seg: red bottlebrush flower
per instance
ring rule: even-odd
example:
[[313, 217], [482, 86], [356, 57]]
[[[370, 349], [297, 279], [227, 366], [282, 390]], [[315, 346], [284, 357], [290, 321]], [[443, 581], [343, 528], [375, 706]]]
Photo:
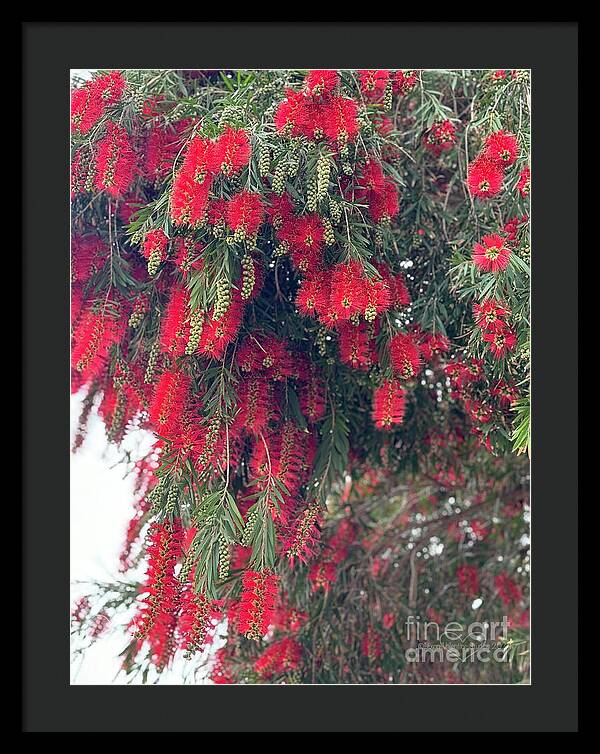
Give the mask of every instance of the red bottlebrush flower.
[[302, 650], [300, 644], [290, 637], [284, 637], [268, 646], [255, 663], [254, 667], [259, 676], [265, 678], [269, 678], [281, 675], [297, 668], [299, 664]]
[[[175, 619], [179, 608], [180, 585], [174, 574], [175, 566], [182, 553], [182, 544], [183, 532], [180, 521], [176, 520], [172, 523], [152, 523], [148, 536], [146, 581], [143, 590], [146, 595], [141, 607], [133, 621], [137, 638], [142, 639], [148, 637], [157, 656], [160, 657], [172, 638], [171, 619]], [[152, 630], [153, 637], [148, 636]]]
[[315, 563], [311, 568], [308, 575], [311, 583], [311, 590], [315, 592], [322, 588], [325, 593], [328, 592], [332, 583], [334, 583], [337, 577], [337, 568], [334, 562], [328, 560]]
[[166, 258], [167, 254], [168, 238], [162, 229], [158, 229], [148, 232], [145, 236], [141, 249], [142, 254], [148, 261], [147, 268], [149, 274], [155, 274], [161, 264]]
[[394, 79], [394, 90], [403, 95], [407, 94], [414, 89], [419, 79], [417, 71], [413, 70], [402, 71], [400, 70], [396, 72]]
[[451, 150], [457, 138], [455, 125], [449, 120], [445, 120], [434, 124], [427, 130], [423, 138], [425, 148], [437, 156], [440, 156], [443, 152]]
[[96, 235], [88, 235], [86, 236], [73, 236], [71, 243], [71, 278], [73, 283], [79, 283], [84, 285], [89, 281], [90, 277], [98, 272], [104, 264], [108, 256], [108, 248]]
[[323, 418], [326, 408], [326, 384], [323, 379], [319, 374], [316, 367], [311, 367], [307, 375], [299, 382], [298, 395], [301, 411], [309, 423], [313, 423], [318, 421]]
[[504, 176], [504, 171], [502, 166], [481, 157], [479, 157], [469, 166], [467, 182], [469, 190], [472, 196], [484, 199], [492, 197], [498, 194], [502, 188]]
[[356, 369], [366, 370], [371, 367], [376, 360], [376, 354], [374, 343], [371, 339], [371, 335], [370, 330], [367, 324], [363, 323], [356, 325], [350, 322], [343, 322], [338, 325], [340, 355], [341, 361], [346, 364]]
[[327, 104], [326, 110], [323, 113], [323, 130], [325, 135], [330, 141], [341, 144], [355, 140], [359, 130], [358, 115], [358, 106], [355, 100], [340, 96], [333, 96]]
[[400, 382], [397, 380], [385, 380], [382, 384], [374, 390], [373, 397], [373, 404], [372, 417], [376, 427], [380, 429], [391, 429], [393, 425], [401, 424], [404, 418], [405, 406], [405, 394]]
[[498, 398], [500, 405], [505, 408], [509, 408], [517, 399], [519, 394], [515, 386], [510, 384], [503, 380], [499, 380], [491, 389], [491, 395]]
[[360, 173], [360, 185], [365, 191], [379, 193], [384, 192], [386, 181], [382, 166], [380, 162], [374, 159], [370, 159], [365, 164]]
[[136, 167], [136, 156], [130, 142], [129, 136], [125, 128], [109, 120], [104, 138], [99, 142], [96, 162], [95, 185], [100, 190], [105, 190], [112, 196], [118, 196], [127, 192], [133, 180]]
[[395, 182], [390, 180], [385, 182], [384, 186], [381, 192], [371, 192], [368, 199], [370, 215], [375, 223], [383, 223], [391, 221], [398, 213], [399, 209], [399, 201], [397, 188]]
[[210, 679], [214, 684], [219, 685], [232, 684], [236, 682], [230, 668], [227, 667], [227, 662], [226, 647], [222, 647], [216, 652], [214, 664], [210, 673]]
[[[247, 338], [238, 349], [236, 361], [242, 371], [248, 373], [264, 372], [268, 377], [282, 376], [282, 371], [287, 372], [291, 366], [291, 360], [286, 341], [281, 338], [274, 336], [257, 335]], [[290, 371], [286, 376], [292, 376]]]
[[329, 301], [331, 290], [329, 276], [322, 271], [316, 271], [301, 280], [299, 286], [296, 297], [296, 304], [301, 312], [308, 316], [314, 316], [326, 311]]
[[157, 433], [161, 436], [168, 437], [178, 431], [185, 406], [191, 381], [190, 377], [179, 371], [165, 371], [161, 375], [157, 383], [149, 411], [151, 420]]
[[483, 157], [492, 162], [505, 166], [509, 166], [515, 163], [518, 156], [518, 144], [516, 136], [514, 134], [501, 130], [488, 136], [485, 142], [483, 153]]
[[123, 334], [126, 323], [111, 316], [107, 313], [88, 310], [81, 318], [73, 335], [73, 345], [71, 355], [72, 368], [81, 374], [83, 381], [91, 379], [99, 374], [105, 366], [108, 354], [112, 346], [119, 342]]
[[306, 76], [304, 84], [307, 92], [311, 95], [316, 97], [331, 94], [335, 89], [339, 82], [339, 73], [335, 70], [310, 70]]
[[503, 572], [495, 576], [494, 583], [496, 588], [502, 601], [505, 605], [509, 605], [513, 603], [519, 603], [522, 599], [522, 589], [509, 577], [507, 573]]
[[520, 227], [528, 221], [528, 217], [526, 214], [520, 217], [516, 216], [509, 219], [504, 227], [504, 231], [506, 234], [509, 241], [513, 241], [517, 240], [517, 236]]
[[227, 127], [224, 132], [220, 135], [215, 143], [211, 153], [210, 166], [213, 173], [221, 172], [230, 177], [237, 174], [248, 165], [250, 159], [251, 151], [250, 141], [248, 135], [245, 130]]
[[152, 129], [146, 141], [145, 148], [144, 174], [149, 181], [160, 181], [165, 179], [173, 168], [173, 164], [181, 148], [184, 134], [191, 122], [187, 119], [178, 122], [167, 128], [157, 126]]
[[511, 330], [504, 330], [502, 331], [486, 333], [483, 336], [483, 340], [489, 344], [489, 348], [495, 359], [500, 359], [506, 354], [515, 348], [517, 341], [516, 335]]
[[365, 308], [363, 313], [366, 320], [372, 323], [376, 316], [389, 309], [392, 303], [392, 295], [387, 281], [367, 277], [364, 281]]
[[185, 286], [175, 285], [171, 290], [171, 296], [162, 323], [160, 340], [161, 350], [174, 356], [182, 356], [185, 352], [190, 333], [189, 312], [189, 291]]
[[530, 169], [527, 165], [519, 174], [519, 179], [517, 184], [517, 188], [520, 193], [521, 197], [524, 198], [528, 196], [530, 192], [531, 182], [531, 173]]
[[399, 333], [391, 339], [389, 346], [390, 360], [395, 372], [406, 380], [415, 377], [419, 370], [421, 364], [420, 351], [419, 347], [412, 337], [407, 334]]
[[278, 131], [290, 135], [296, 136], [301, 135], [307, 122], [306, 112], [307, 100], [305, 95], [302, 91], [297, 92], [290, 88], [285, 90], [286, 98], [279, 105], [275, 114], [274, 122]]
[[314, 554], [314, 549], [320, 537], [320, 529], [321, 521], [319, 505], [316, 501], [312, 501], [297, 516], [289, 530], [283, 549], [293, 566], [296, 557], [301, 563], [306, 563]]
[[382, 622], [385, 629], [389, 629], [393, 627], [395, 622], [395, 616], [391, 613], [385, 613], [383, 616]]
[[195, 592], [194, 583], [194, 568], [189, 577], [181, 593], [181, 610], [178, 621], [178, 628], [180, 636], [180, 646], [189, 656], [200, 649], [205, 642], [208, 630], [211, 626], [211, 619], [212, 603], [203, 595]]
[[338, 320], [348, 320], [355, 315], [363, 313], [367, 305], [364, 273], [362, 265], [355, 260], [348, 263], [335, 265], [332, 269], [331, 280], [331, 292], [329, 305]]
[[456, 574], [458, 581], [458, 585], [459, 591], [469, 597], [476, 597], [479, 593], [480, 588], [479, 583], [479, 575], [476, 567], [463, 564], [457, 567]]
[[361, 641], [361, 651], [363, 655], [368, 658], [370, 662], [373, 662], [382, 656], [383, 653], [381, 637], [374, 627], [369, 626]]
[[297, 218], [293, 218], [283, 225], [278, 237], [283, 241], [287, 241], [290, 247], [292, 261], [298, 270], [304, 272], [319, 267], [322, 262], [322, 251], [324, 240], [324, 230], [322, 221], [317, 213], [307, 213]]
[[422, 338], [419, 342], [419, 347], [423, 356], [428, 362], [432, 362], [438, 357], [448, 352], [450, 348], [450, 341], [446, 336], [439, 334], [424, 333]]
[[478, 400], [466, 399], [465, 402], [465, 409], [472, 421], [476, 424], [486, 424], [490, 422], [492, 418], [492, 412], [490, 408]]
[[181, 170], [182, 174], [183, 173], [195, 182], [200, 184], [211, 178], [209, 174], [218, 172], [218, 168], [213, 164], [215, 160], [215, 145], [208, 140], [198, 137], [194, 137], [188, 144]]
[[382, 99], [385, 93], [390, 77], [390, 70], [360, 70], [359, 75], [361, 90], [364, 96], [371, 101], [378, 101]]
[[505, 270], [508, 265], [511, 253], [511, 249], [505, 244], [505, 238], [498, 234], [490, 234], [482, 238], [482, 242], [474, 244], [472, 260], [481, 271], [496, 273], [500, 271]]
[[260, 194], [252, 193], [248, 191], [242, 191], [230, 199], [227, 204], [226, 215], [228, 225], [235, 232], [235, 236], [237, 240], [252, 236], [257, 232], [264, 219], [264, 211]]
[[288, 221], [293, 217], [294, 211], [294, 206], [292, 198], [286, 192], [280, 196], [276, 195], [271, 195], [270, 200], [270, 205], [267, 209], [267, 215], [270, 222], [276, 230], [280, 229], [284, 222]]
[[275, 601], [277, 594], [277, 576], [269, 570], [256, 571], [248, 569], [244, 574], [242, 581], [242, 592], [238, 623], [238, 630], [248, 638], [258, 640], [267, 633], [273, 620], [275, 608]]
[[211, 182], [210, 178], [201, 183], [196, 182], [189, 174], [182, 169], [176, 177], [173, 183], [171, 198], [171, 216], [175, 225], [184, 225], [188, 224], [195, 228], [201, 226], [206, 220]]
[[503, 331], [507, 328], [505, 318], [510, 315], [509, 309], [503, 304], [494, 299], [486, 299], [481, 304], [473, 303], [473, 311], [476, 325], [482, 330], [486, 332], [494, 332]]
[[389, 116], [381, 115], [374, 119], [375, 126], [377, 131], [381, 136], [386, 137], [390, 135], [394, 130], [394, 124], [392, 120]]
[[257, 436], [266, 430], [272, 410], [273, 389], [272, 382], [261, 376], [253, 376], [242, 382], [238, 393], [238, 411], [234, 424], [243, 428], [248, 434]]
[[274, 445], [271, 461], [272, 466], [271, 471], [272, 475], [281, 481], [290, 494], [296, 494], [303, 481], [304, 461], [303, 433], [297, 425], [290, 421], [285, 421], [280, 429]]
[[383, 279], [387, 284], [390, 291], [391, 299], [390, 305], [398, 308], [410, 305], [411, 299], [404, 277], [401, 273], [393, 275], [386, 263], [375, 263], [374, 265], [381, 275]]
[[84, 86], [74, 89], [71, 94], [71, 131], [86, 134], [93, 128], [105, 112], [107, 106], [115, 104], [121, 97], [124, 91], [126, 84], [124, 77], [119, 71], [114, 71], [89, 81]]
[[239, 291], [233, 290], [231, 302], [225, 314], [218, 320], [214, 320], [211, 312], [203, 328], [198, 349], [200, 353], [205, 353], [216, 359], [222, 359], [228, 345], [234, 341], [241, 326], [244, 314], [244, 303], [241, 298]]

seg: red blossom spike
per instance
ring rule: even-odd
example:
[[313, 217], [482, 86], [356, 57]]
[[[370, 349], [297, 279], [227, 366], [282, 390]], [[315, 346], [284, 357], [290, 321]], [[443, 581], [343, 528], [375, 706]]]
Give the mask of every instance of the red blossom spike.
[[273, 620], [277, 593], [277, 576], [269, 570], [256, 571], [248, 569], [244, 574], [242, 582], [242, 593], [238, 621], [238, 631], [248, 638], [258, 640], [267, 633]]
[[395, 372], [401, 377], [406, 380], [414, 378], [420, 369], [421, 364], [420, 351], [419, 347], [415, 341], [409, 334], [399, 333], [391, 339], [389, 345], [390, 361]]
[[375, 389], [373, 396], [373, 404], [372, 417], [376, 426], [380, 429], [390, 429], [395, 425], [401, 424], [404, 418], [405, 406], [404, 391], [399, 380], [385, 380], [381, 386]]

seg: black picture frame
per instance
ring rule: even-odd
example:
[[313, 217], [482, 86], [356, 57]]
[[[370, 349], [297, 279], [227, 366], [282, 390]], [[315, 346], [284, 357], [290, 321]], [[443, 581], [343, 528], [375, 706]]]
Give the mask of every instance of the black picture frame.
[[[260, 22], [22, 22], [23, 77], [23, 452], [23, 732], [575, 732], [577, 728], [577, 640], [578, 278], [578, 27], [576, 23], [410, 22], [296, 23]], [[171, 686], [69, 686], [69, 501], [68, 342], [69, 291], [68, 148], [69, 68], [168, 68], [531, 68], [532, 76], [533, 387], [532, 532], [532, 677], [530, 686]]]

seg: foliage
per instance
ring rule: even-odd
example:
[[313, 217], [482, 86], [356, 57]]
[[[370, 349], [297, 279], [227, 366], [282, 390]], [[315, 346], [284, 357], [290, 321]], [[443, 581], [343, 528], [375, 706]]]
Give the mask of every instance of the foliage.
[[[525, 71], [218, 71], [100, 71], [72, 92], [72, 383], [85, 401], [75, 446], [83, 443], [87, 418], [95, 404], [112, 443], [141, 428], [156, 433], [152, 453], [135, 464], [135, 503], [121, 565], [132, 576], [127, 589], [99, 585], [91, 603], [121, 631], [119, 599], [134, 610], [123, 668], [131, 677], [168, 667], [177, 650], [193, 657], [222, 631], [228, 643], [210, 660], [214, 682], [481, 682], [478, 663], [408, 663], [405, 651], [416, 639], [403, 633], [403, 618], [417, 614], [464, 622], [511, 613], [510, 661], [486, 670], [487, 681], [516, 682], [527, 678], [527, 463], [522, 454], [529, 451], [529, 80]], [[133, 569], [144, 557], [147, 578], [139, 596]], [[75, 623], [84, 635], [91, 619]]]

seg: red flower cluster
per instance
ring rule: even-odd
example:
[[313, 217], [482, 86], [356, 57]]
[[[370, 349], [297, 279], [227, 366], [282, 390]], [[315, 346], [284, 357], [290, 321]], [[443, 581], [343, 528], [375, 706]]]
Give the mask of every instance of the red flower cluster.
[[496, 588], [502, 601], [505, 605], [516, 604], [520, 602], [523, 596], [521, 588], [510, 577], [506, 572], [502, 572], [495, 577], [494, 582]]
[[457, 567], [456, 574], [458, 581], [458, 585], [459, 591], [469, 597], [475, 597], [479, 594], [480, 588], [478, 571], [476, 567], [463, 564]]
[[322, 588], [325, 593], [329, 591], [331, 584], [335, 582], [337, 575], [337, 568], [335, 563], [329, 560], [325, 560], [314, 563], [310, 568], [308, 576], [311, 583], [311, 590], [315, 592]]
[[252, 193], [248, 191], [243, 191], [233, 196], [227, 203], [226, 212], [227, 223], [234, 232], [236, 240], [241, 240], [247, 237], [253, 236], [258, 230], [264, 219], [264, 211], [262, 201], [260, 194]]
[[410, 380], [416, 376], [421, 366], [421, 354], [419, 346], [416, 341], [410, 334], [399, 333], [391, 339], [389, 346], [390, 361], [395, 372], [404, 380]]
[[512, 253], [510, 248], [506, 245], [504, 237], [498, 234], [491, 234], [483, 237], [481, 243], [475, 243], [473, 250], [473, 263], [482, 271], [496, 273], [507, 268]]
[[306, 77], [304, 89], [298, 92], [290, 88], [286, 89], [286, 99], [281, 102], [275, 114], [275, 125], [277, 130], [291, 136], [303, 136], [311, 140], [324, 138], [334, 145], [343, 145], [355, 139], [359, 131], [358, 114], [358, 105], [354, 100], [334, 93], [337, 82], [337, 72], [311, 71]]
[[147, 137], [144, 150], [145, 158], [143, 166], [144, 175], [150, 182], [159, 182], [167, 178], [172, 170], [174, 162], [182, 146], [184, 135], [191, 122], [187, 119], [175, 123], [167, 127], [154, 126]]
[[403, 389], [399, 380], [385, 380], [382, 384], [374, 390], [373, 397], [373, 405], [372, 418], [378, 428], [383, 429], [391, 429], [393, 425], [401, 424], [404, 418], [405, 406], [405, 394]]
[[526, 198], [529, 194], [531, 185], [531, 172], [529, 166], [527, 166], [520, 172], [517, 187], [517, 188], [522, 198]]
[[196, 592], [194, 586], [194, 569], [192, 569], [189, 578], [181, 592], [180, 603], [181, 608], [178, 623], [178, 627], [180, 634], [180, 646], [186, 653], [191, 654], [200, 649], [206, 639], [207, 633], [211, 625], [211, 619], [214, 607], [212, 602]]
[[433, 124], [425, 133], [423, 139], [425, 148], [436, 156], [440, 156], [444, 152], [451, 150], [457, 138], [456, 129], [452, 121], [447, 119]]
[[175, 576], [174, 569], [177, 561], [181, 555], [181, 548], [183, 533], [180, 521], [162, 524], [156, 523], [151, 524], [148, 540], [146, 582], [144, 588], [146, 596], [133, 622], [136, 637], [140, 643], [145, 639], [148, 641], [153, 659], [157, 667], [161, 668], [167, 665], [175, 650], [175, 633], [180, 602], [180, 584]]
[[315, 97], [332, 94], [339, 82], [339, 73], [335, 70], [310, 70], [305, 79], [305, 86], [309, 95]]
[[169, 370], [162, 373], [156, 385], [154, 395], [149, 409], [150, 417], [158, 434], [163, 437], [171, 437], [179, 431], [191, 381], [189, 376], [178, 370]]
[[260, 571], [248, 570], [244, 573], [242, 584], [242, 593], [238, 621], [238, 630], [248, 638], [257, 640], [267, 633], [273, 620], [277, 593], [277, 578], [275, 574], [267, 570]]
[[388, 70], [360, 70], [359, 75], [361, 90], [367, 100], [375, 102], [382, 100], [390, 82], [390, 76], [391, 72]]
[[121, 318], [117, 319], [106, 312], [99, 312], [89, 309], [81, 317], [73, 334], [73, 344], [71, 354], [71, 360], [72, 368], [81, 374], [83, 380], [88, 381], [99, 375], [104, 367], [111, 347], [120, 341], [124, 331], [124, 323]]
[[513, 134], [502, 131], [498, 131], [487, 137], [482, 150], [473, 163], [469, 166], [468, 177], [468, 186], [472, 196], [480, 198], [490, 198], [499, 193], [502, 187], [506, 167], [514, 163], [518, 155], [518, 144], [516, 138]]
[[126, 86], [125, 79], [119, 71], [113, 71], [105, 75], [93, 79], [81, 87], [73, 90], [71, 94], [71, 131], [86, 134], [94, 127], [109, 106], [113, 105], [121, 99]]
[[109, 194], [116, 197], [127, 192], [133, 180], [136, 167], [136, 156], [130, 141], [130, 137], [124, 127], [110, 121], [106, 125], [106, 136], [99, 142], [96, 162], [95, 185], [100, 190], [104, 190]]
[[506, 317], [510, 315], [510, 312], [506, 306], [495, 299], [486, 299], [480, 304], [474, 302], [473, 309], [476, 324], [483, 332], [501, 332], [506, 330]]
[[208, 166], [211, 173], [216, 174], [220, 172], [229, 177], [236, 175], [249, 163], [251, 152], [250, 140], [245, 130], [238, 130], [228, 126], [214, 143], [209, 153], [209, 159]]
[[504, 305], [494, 299], [489, 298], [479, 304], [473, 304], [473, 313], [475, 317], [475, 324], [483, 331], [483, 340], [488, 344], [494, 358], [499, 359], [509, 352], [513, 350], [517, 343], [517, 338], [506, 322], [506, 317], [510, 316], [510, 312]]
[[356, 195], [358, 200], [364, 202], [368, 205], [370, 214], [375, 223], [385, 223], [390, 221], [397, 215], [399, 208], [398, 191], [394, 181], [385, 177], [382, 164], [374, 159], [370, 159], [363, 168], [360, 175]]
[[161, 328], [160, 343], [161, 350], [165, 353], [178, 357], [184, 355], [190, 333], [189, 314], [189, 290], [181, 285], [174, 285], [171, 290], [169, 302], [166, 308]]
[[266, 678], [282, 675], [297, 668], [299, 664], [302, 652], [301, 645], [294, 639], [290, 637], [284, 637], [269, 645], [255, 663], [254, 667], [259, 676]]

